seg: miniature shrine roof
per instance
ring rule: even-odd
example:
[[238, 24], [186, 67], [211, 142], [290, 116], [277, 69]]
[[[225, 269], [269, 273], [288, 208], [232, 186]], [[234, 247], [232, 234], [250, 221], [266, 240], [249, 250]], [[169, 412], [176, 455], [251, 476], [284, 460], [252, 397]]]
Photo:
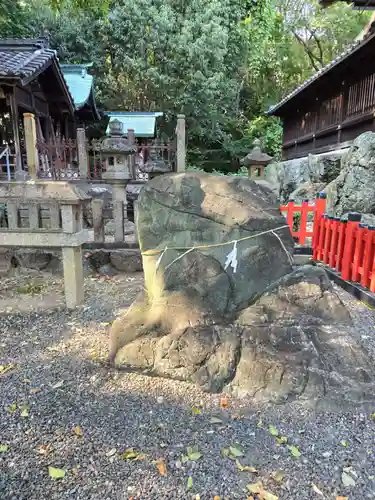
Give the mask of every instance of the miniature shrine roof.
[[[163, 116], [163, 112], [109, 112], [105, 113], [109, 116], [111, 122], [112, 120], [116, 120], [120, 121], [123, 125], [123, 132], [125, 136], [128, 129], [133, 129], [136, 137], [150, 138], [155, 136], [156, 118]], [[109, 135], [109, 123], [105, 134]]]

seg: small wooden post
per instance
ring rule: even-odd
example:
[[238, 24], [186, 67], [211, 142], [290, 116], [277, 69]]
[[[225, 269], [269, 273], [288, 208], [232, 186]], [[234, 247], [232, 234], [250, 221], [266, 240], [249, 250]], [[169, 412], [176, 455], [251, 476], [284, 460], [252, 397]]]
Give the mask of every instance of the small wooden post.
[[[69, 309], [74, 308], [84, 300], [84, 281], [82, 257], [82, 246], [77, 247], [63, 247], [62, 249], [64, 276], [64, 280], [66, 304]], [[69, 205], [62, 205], [61, 208], [63, 232], [74, 233], [80, 230], [80, 228], [82, 221], [79, 210], [83, 210], [81, 206]]]
[[79, 173], [81, 179], [89, 179], [89, 172], [88, 159], [86, 149], [86, 136], [84, 128], [77, 128], [77, 147], [78, 153]]
[[28, 173], [32, 180], [37, 180], [38, 176], [39, 166], [39, 157], [37, 147], [37, 140], [35, 120], [35, 116], [31, 113], [24, 113], [24, 126], [25, 142], [27, 159]]
[[185, 115], [181, 114], [177, 116], [177, 125], [176, 129], [177, 141], [177, 158], [176, 162], [177, 172], [184, 172], [186, 168], [186, 130]]

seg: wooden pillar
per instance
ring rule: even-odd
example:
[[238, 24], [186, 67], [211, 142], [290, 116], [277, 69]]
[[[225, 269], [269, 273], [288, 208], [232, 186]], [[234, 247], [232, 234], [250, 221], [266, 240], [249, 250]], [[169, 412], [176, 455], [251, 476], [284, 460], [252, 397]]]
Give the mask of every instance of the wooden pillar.
[[19, 118], [18, 109], [15, 92], [14, 88], [10, 98], [10, 104], [12, 124], [14, 138], [15, 148], [15, 157], [16, 171], [22, 171], [22, 163], [21, 150], [19, 134]]
[[24, 113], [24, 124], [25, 142], [27, 158], [28, 171], [30, 178], [36, 180], [38, 177], [39, 163], [39, 159], [37, 147], [37, 140], [35, 120], [35, 116], [31, 113]]
[[177, 159], [177, 172], [184, 172], [186, 165], [186, 132], [185, 115], [177, 115], [177, 125], [176, 129], [177, 141], [177, 153], [176, 151]]
[[85, 179], [89, 179], [89, 172], [88, 159], [86, 151], [86, 139], [85, 130], [82, 128], [77, 128], [77, 142], [78, 158], [79, 170], [80, 178]]

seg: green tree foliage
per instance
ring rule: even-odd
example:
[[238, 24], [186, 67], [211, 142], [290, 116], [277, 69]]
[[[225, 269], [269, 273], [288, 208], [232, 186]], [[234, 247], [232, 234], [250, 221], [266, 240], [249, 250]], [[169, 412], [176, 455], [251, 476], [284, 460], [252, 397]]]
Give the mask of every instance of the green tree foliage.
[[8, 9], [0, 8], [0, 28], [5, 35], [22, 36], [49, 34], [53, 46], [58, 49], [60, 59], [65, 62], [93, 62], [96, 74], [97, 98], [105, 110], [163, 110], [166, 114], [165, 131], [171, 135], [174, 127], [173, 117], [182, 111], [187, 116], [189, 149], [198, 153], [203, 163], [210, 159], [212, 164], [223, 161], [223, 168], [235, 168], [239, 158], [248, 152], [255, 137], [261, 137], [264, 148], [271, 154], [277, 157], [281, 142], [281, 129], [278, 121], [264, 117], [264, 112], [290, 90], [342, 51], [359, 33], [369, 18], [369, 13], [355, 12], [341, 2], [325, 10], [319, 9], [317, 0], [193, 0], [35, 0], [21, 4], [13, 0], [1, 0]]

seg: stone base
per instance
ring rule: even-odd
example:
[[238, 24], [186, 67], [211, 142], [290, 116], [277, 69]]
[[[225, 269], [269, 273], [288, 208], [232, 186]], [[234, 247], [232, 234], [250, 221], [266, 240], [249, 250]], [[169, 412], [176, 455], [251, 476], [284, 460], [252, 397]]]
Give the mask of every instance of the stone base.
[[[83, 262], [85, 275], [93, 275], [98, 273], [104, 275], [114, 275], [120, 273], [129, 273], [142, 272], [142, 258], [139, 250], [128, 249], [122, 250], [97, 250], [84, 253]], [[0, 265], [0, 273], [5, 276], [11, 272], [11, 261], [15, 267], [48, 272], [59, 275], [63, 275], [62, 251], [51, 251], [36, 249], [17, 249], [15, 250], [7, 250], [7, 253], [1, 254]]]
[[297, 400], [315, 404], [322, 403], [329, 407], [375, 399], [374, 368], [365, 351], [350, 335], [352, 324], [350, 315], [334, 291], [324, 270], [311, 266], [303, 266], [275, 282], [256, 302], [242, 310], [235, 318], [210, 321], [199, 315], [196, 303], [193, 310], [187, 299], [177, 295], [171, 295], [159, 301], [157, 307], [147, 307], [146, 303], [138, 299], [127, 316], [118, 318], [112, 325], [110, 352], [114, 353], [121, 345], [127, 345], [117, 354], [117, 365], [131, 365], [148, 370], [154, 375], [192, 382], [211, 392], [229, 392], [241, 397], [252, 397], [262, 402], [282, 403]]

